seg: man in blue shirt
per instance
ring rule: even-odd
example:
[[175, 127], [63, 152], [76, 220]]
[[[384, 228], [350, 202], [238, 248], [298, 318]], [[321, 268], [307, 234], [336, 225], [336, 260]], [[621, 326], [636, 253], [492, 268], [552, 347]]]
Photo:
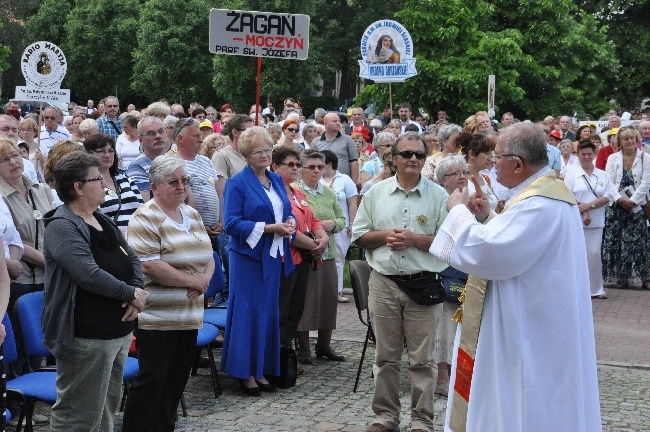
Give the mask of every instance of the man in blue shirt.
[[121, 120], [118, 115], [119, 109], [119, 102], [116, 96], [109, 96], [105, 98], [105, 115], [97, 120], [99, 134], [102, 133], [111, 136], [116, 142], [118, 137], [123, 131]]
[[158, 118], [149, 116], [139, 122], [137, 128], [141, 144], [144, 152], [134, 160], [128, 168], [127, 175], [137, 186], [145, 202], [151, 198], [150, 191], [151, 190], [148, 175], [149, 169], [153, 160], [167, 151], [168, 147], [165, 130], [161, 122]]

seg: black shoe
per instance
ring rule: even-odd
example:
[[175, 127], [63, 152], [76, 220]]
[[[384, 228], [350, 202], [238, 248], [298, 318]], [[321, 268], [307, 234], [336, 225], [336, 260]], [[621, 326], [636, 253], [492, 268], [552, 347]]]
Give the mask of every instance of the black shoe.
[[320, 349], [316, 348], [315, 351], [316, 356], [319, 358], [325, 357], [326, 358], [333, 361], [345, 361], [345, 357], [337, 354], [330, 348], [332, 347], [328, 347], [325, 349]]
[[304, 353], [299, 353], [296, 360], [302, 364], [313, 364], [313, 359], [310, 352], [306, 352]]
[[259, 389], [264, 392], [275, 392], [277, 389], [276, 385], [270, 382], [266, 383], [266, 384], [261, 382], [256, 379], [255, 381]]
[[240, 382], [240, 386], [243, 392], [248, 396], [261, 396], [261, 392], [260, 387], [254, 386], [256, 387], [247, 387], [244, 381], [240, 379], [239, 382]]

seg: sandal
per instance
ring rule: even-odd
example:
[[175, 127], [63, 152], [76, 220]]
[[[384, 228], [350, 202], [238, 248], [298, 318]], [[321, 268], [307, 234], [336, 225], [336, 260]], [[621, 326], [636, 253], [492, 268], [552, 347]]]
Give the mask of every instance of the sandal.
[[608, 298], [606, 294], [602, 294], [600, 295], [594, 296], [591, 298], [602, 299], [606, 299]]

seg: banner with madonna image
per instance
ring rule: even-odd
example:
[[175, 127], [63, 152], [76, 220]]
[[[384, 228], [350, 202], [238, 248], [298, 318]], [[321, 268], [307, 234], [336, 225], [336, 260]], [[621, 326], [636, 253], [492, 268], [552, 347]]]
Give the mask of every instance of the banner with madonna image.
[[416, 60], [413, 56], [413, 44], [409, 32], [398, 22], [391, 20], [381, 20], [373, 23], [364, 31], [361, 41], [361, 54], [362, 60], [359, 60], [360, 70], [360, 77], [380, 83], [402, 82], [411, 77], [417, 75], [415, 64]]

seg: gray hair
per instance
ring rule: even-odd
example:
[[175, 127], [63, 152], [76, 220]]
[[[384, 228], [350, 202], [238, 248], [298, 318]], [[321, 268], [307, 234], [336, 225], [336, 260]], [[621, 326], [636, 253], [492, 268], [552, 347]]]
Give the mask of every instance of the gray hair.
[[270, 123], [266, 125], [266, 127], [267, 131], [272, 132], [276, 132], [280, 134], [282, 134], [282, 129], [280, 124], [278, 123]]
[[505, 154], [511, 154], [520, 157], [523, 161], [534, 169], [538, 170], [548, 165], [549, 161], [546, 149], [546, 143], [545, 134], [539, 126], [531, 123], [520, 123], [504, 128], [500, 139], [505, 139], [505, 146], [504, 150]]
[[559, 149], [560, 149], [564, 146], [562, 145], [568, 144], [571, 149], [573, 149], [573, 142], [569, 139], [565, 139], [561, 140], [557, 147]]
[[309, 149], [311, 150], [306, 150], [301, 153], [300, 158], [300, 162], [303, 168], [301, 169], [305, 169], [306, 164], [307, 160], [312, 159], [320, 159], [323, 164], [325, 164], [325, 156], [321, 153], [314, 149]]
[[463, 155], [457, 154], [453, 154], [445, 157], [440, 160], [435, 170], [435, 175], [441, 185], [442, 183], [442, 179], [454, 168], [458, 166], [464, 171], [468, 170], [468, 165]]
[[170, 115], [171, 111], [170, 107], [166, 104], [162, 102], [155, 102], [150, 104], [147, 108], [147, 112], [149, 116], [162, 116], [166, 117], [166, 116]]
[[138, 122], [137, 129], [138, 135], [142, 135], [143, 133], [143, 126], [145, 123], [147, 124], [155, 122], [161, 122], [159, 118], [152, 116], [147, 116]]
[[180, 120], [178, 117], [171, 115], [167, 115], [163, 121], [163, 126], [165, 129], [169, 126], [173, 126]]
[[391, 146], [394, 143], [395, 139], [395, 135], [391, 132], [379, 132], [374, 138], [373, 143], [373, 147], [377, 147], [384, 144], [386, 142], [390, 142]]
[[457, 134], [461, 132], [462, 128], [456, 124], [449, 124], [440, 128], [438, 132], [438, 143], [442, 148], [443, 143], [447, 142], [452, 136]]
[[160, 185], [164, 179], [166, 177], [170, 175], [179, 168], [186, 168], [185, 160], [173, 155], [165, 154], [155, 158], [150, 167], [148, 175], [151, 183], [156, 185]]
[[98, 126], [97, 122], [93, 119], [87, 118], [80, 123], [78, 128], [81, 132], [94, 131], [94, 133], [98, 133]]
[[176, 140], [179, 134], [183, 131], [186, 126], [190, 126], [190, 124], [198, 128], [199, 128], [200, 124], [201, 123], [196, 120], [195, 120], [190, 117], [191, 118], [185, 119], [184, 119], [175, 123], [172, 132], [172, 137], [175, 141]]
[[327, 113], [325, 109], [321, 108], [316, 108], [316, 109], [314, 112], [314, 117], [316, 118], [320, 117], [324, 117]]
[[401, 121], [396, 119], [392, 119], [387, 125], [388, 128], [391, 125], [396, 125], [400, 127], [401, 129]]
[[[263, 126], [253, 126], [243, 131], [239, 137], [238, 144], [239, 151], [244, 157], [248, 158], [250, 155], [254, 146], [261, 144], [265, 144], [270, 148], [272, 148], [274, 144], [273, 140], [268, 131]], [[249, 118], [251, 117], [245, 116]]]

